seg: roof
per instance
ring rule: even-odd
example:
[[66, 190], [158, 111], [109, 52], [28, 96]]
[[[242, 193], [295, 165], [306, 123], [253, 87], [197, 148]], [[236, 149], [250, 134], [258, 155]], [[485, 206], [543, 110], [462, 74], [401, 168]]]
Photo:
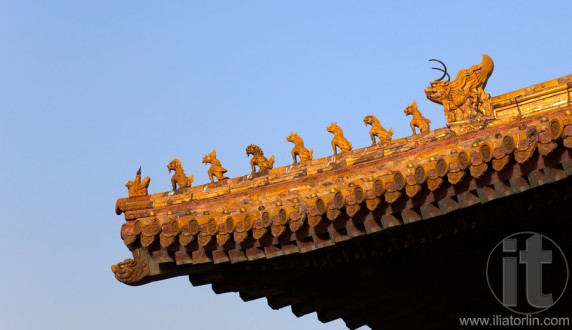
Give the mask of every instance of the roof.
[[[126, 217], [121, 229], [121, 237], [134, 257], [111, 267], [117, 279], [129, 285], [138, 285], [175, 276], [209, 273], [207, 279], [218, 274], [215, 265], [249, 264], [255, 261], [283, 258], [289, 255], [307, 255], [349, 242], [354, 242], [399, 228], [406, 230], [417, 222], [441, 218], [448, 214], [509, 197], [572, 176], [572, 110], [570, 99], [572, 75], [563, 77], [494, 97], [484, 93], [484, 86], [492, 70], [492, 59], [489, 63], [484, 54], [481, 66], [474, 66], [465, 71], [489, 70], [487, 78], [472, 86], [462, 100], [442, 100], [449, 127], [432, 130], [358, 149], [344, 151], [340, 154], [318, 159], [307, 159], [300, 164], [272, 168], [272, 164], [252, 174], [191, 187], [192, 178], [183, 177], [189, 184], [167, 192], [147, 194], [148, 179], [141, 181], [139, 174], [135, 182], [142, 182], [139, 192], [130, 190], [130, 197], [118, 199], [115, 212]], [[459, 81], [459, 76], [452, 82], [435, 81], [427, 89], [452, 86]]]

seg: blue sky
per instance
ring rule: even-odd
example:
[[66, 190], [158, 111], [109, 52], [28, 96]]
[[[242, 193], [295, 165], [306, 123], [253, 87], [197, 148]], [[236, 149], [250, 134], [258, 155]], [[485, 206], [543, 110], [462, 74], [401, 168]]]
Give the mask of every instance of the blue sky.
[[286, 329], [344, 329], [341, 320], [322, 325], [313, 314], [297, 319], [288, 308], [273, 312], [262, 299], [244, 304], [236, 294], [215, 295], [209, 286], [192, 287], [185, 276], [134, 288], [116, 282], [109, 266], [131, 256], [118, 235], [123, 218], [114, 214], [115, 199], [128, 195], [124, 184], [133, 177], [139, 165], [151, 178], [150, 193], [171, 190], [166, 164], [174, 157], [180, 158], [187, 173], [195, 176], [195, 185], [208, 182], [207, 168], [200, 159], [214, 148], [231, 178], [251, 172], [244, 148], [251, 143], [259, 144], [267, 155], [276, 155], [276, 166], [290, 165], [292, 144], [284, 140], [291, 130], [299, 133], [318, 158], [332, 154], [327, 126], [337, 121], [355, 148], [368, 146], [371, 140], [361, 118], [375, 114], [386, 128], [394, 128], [394, 138], [410, 135], [409, 120], [402, 110], [415, 99], [434, 129], [445, 125], [442, 107], [427, 100], [422, 90], [439, 75], [429, 57], [444, 60], [454, 78], [457, 71], [480, 62], [482, 53], [490, 54], [496, 65], [486, 89], [493, 96], [572, 73], [569, 1], [535, 2], [483, 1], [475, 2], [285, 1], [0, 1], [0, 180], [2, 263], [0, 274], [0, 329], [170, 329], [186, 327], [209, 329], [244, 329], [263, 328]]

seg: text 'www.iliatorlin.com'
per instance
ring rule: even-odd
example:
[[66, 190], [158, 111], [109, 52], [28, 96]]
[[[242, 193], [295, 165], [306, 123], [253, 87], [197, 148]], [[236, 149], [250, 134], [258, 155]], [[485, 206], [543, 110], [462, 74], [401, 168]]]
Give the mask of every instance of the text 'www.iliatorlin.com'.
[[524, 316], [508, 316], [494, 315], [491, 317], [460, 317], [459, 322], [461, 326], [530, 326], [545, 327], [558, 326], [558, 327], [571, 325], [568, 317], [545, 317], [547, 318], [532, 317], [528, 315]]

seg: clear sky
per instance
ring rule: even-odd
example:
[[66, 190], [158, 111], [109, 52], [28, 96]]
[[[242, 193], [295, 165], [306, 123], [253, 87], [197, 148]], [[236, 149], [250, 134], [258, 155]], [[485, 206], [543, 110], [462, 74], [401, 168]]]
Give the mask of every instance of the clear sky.
[[314, 313], [297, 319], [288, 307], [274, 312], [263, 299], [244, 304], [236, 294], [215, 295], [209, 286], [192, 287], [185, 276], [135, 288], [116, 282], [109, 266], [132, 256], [118, 235], [124, 218], [114, 214], [115, 199], [127, 196], [125, 185], [142, 165], [143, 176], [151, 176], [150, 193], [171, 190], [166, 164], [174, 157], [180, 158], [187, 174], [194, 174], [196, 185], [208, 182], [207, 166], [201, 163], [202, 157], [214, 148], [231, 178], [250, 173], [245, 146], [256, 143], [269, 155], [276, 155], [276, 166], [290, 165], [292, 144], [284, 140], [291, 131], [297, 132], [314, 151], [315, 158], [331, 155], [330, 135], [325, 127], [336, 121], [356, 148], [368, 146], [371, 140], [361, 118], [375, 114], [386, 128], [394, 128], [394, 138], [410, 135], [409, 120], [402, 110], [415, 99], [434, 129], [445, 125], [442, 107], [427, 100], [422, 89], [439, 76], [430, 57], [445, 61], [454, 79], [457, 71], [480, 62], [482, 53], [490, 54], [496, 65], [486, 89], [492, 96], [572, 73], [570, 24], [571, 2], [482, 1], [420, 2], [346, 1], [0, 1], [0, 204], [1, 208], [0, 329], [344, 329], [342, 320], [322, 325]]

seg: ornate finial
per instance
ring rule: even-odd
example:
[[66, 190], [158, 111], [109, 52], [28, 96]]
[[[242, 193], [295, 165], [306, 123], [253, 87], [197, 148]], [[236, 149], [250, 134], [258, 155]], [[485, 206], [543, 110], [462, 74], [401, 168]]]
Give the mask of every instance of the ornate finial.
[[272, 169], [275, 160], [273, 155], [268, 160], [264, 155], [262, 149], [256, 145], [250, 144], [246, 149], [247, 156], [254, 155], [250, 162], [251, 163], [252, 173], [256, 173], [255, 166], [259, 166], [259, 172], [268, 169]]
[[116, 279], [124, 283], [129, 284], [135, 283], [141, 281], [144, 277], [148, 276], [150, 272], [148, 264], [146, 260], [140, 261], [135, 260], [131, 259], [125, 259], [124, 261], [110, 267], [115, 275]]
[[186, 175], [180, 161], [175, 157], [167, 166], [169, 173], [174, 169], [175, 173], [171, 179], [173, 190], [177, 190], [177, 184], [181, 188], [185, 187], [190, 186], [194, 179], [193, 174], [188, 177]]
[[370, 125], [372, 126], [369, 133], [372, 141], [372, 146], [376, 144], [376, 139], [375, 137], [379, 138], [378, 145], [384, 146], [390, 143], [393, 134], [393, 130], [391, 127], [388, 132], [381, 124], [379, 120], [373, 115], [369, 115], [363, 118], [365, 126]]
[[413, 135], [417, 134], [416, 133], [415, 127], [419, 128], [420, 133], [427, 133], [430, 129], [430, 125], [431, 121], [423, 116], [419, 110], [415, 101], [414, 101], [403, 111], [407, 115], [412, 115], [413, 117], [410, 123], [410, 126], [412, 130]]
[[128, 181], [126, 185], [125, 185], [128, 189], [128, 193], [129, 197], [142, 196], [148, 195], [148, 189], [147, 191], [150, 181], [150, 177], [145, 177], [142, 182], [141, 177], [141, 166], [136, 173], [136, 176], [134, 181]]
[[308, 161], [313, 159], [313, 148], [309, 149], [305, 148], [303, 139], [296, 133], [291, 132], [289, 136], [285, 139], [290, 142], [293, 142], [295, 145], [291, 152], [293, 160], [293, 164], [297, 164], [297, 160], [296, 156], [300, 157], [300, 164], [304, 164]]
[[443, 105], [445, 114], [448, 124], [465, 120], [478, 120], [484, 118], [492, 118], [493, 115], [490, 100], [490, 95], [484, 91], [487, 81], [494, 69], [494, 64], [491, 58], [487, 55], [483, 53], [481, 64], [471, 66], [469, 69], [460, 70], [454, 81], [440, 81], [448, 74], [446, 67], [443, 62], [433, 59], [431, 60], [439, 62], [443, 65], [444, 69], [433, 68], [443, 72], [443, 76], [439, 79], [431, 82], [429, 87], [425, 89], [426, 96], [429, 100]]
[[331, 144], [333, 149], [334, 155], [337, 155], [337, 151], [336, 147], [340, 148], [341, 152], [346, 152], [352, 150], [353, 148], [350, 142], [343, 136], [343, 132], [341, 128], [336, 124], [338, 123], [331, 123], [329, 127], [328, 126], [327, 131], [332, 133], [334, 134], [334, 138], [332, 139]]
[[214, 182], [213, 176], [216, 176], [217, 180], [220, 181], [224, 179], [228, 179], [229, 178], [223, 175], [228, 171], [226, 169], [221, 166], [221, 162], [216, 158], [216, 150], [213, 149], [211, 153], [207, 155], [204, 156], [202, 162], [206, 164], [210, 162], [211, 166], [208, 171], [208, 175], [211, 182], [211, 183], [215, 183]]

